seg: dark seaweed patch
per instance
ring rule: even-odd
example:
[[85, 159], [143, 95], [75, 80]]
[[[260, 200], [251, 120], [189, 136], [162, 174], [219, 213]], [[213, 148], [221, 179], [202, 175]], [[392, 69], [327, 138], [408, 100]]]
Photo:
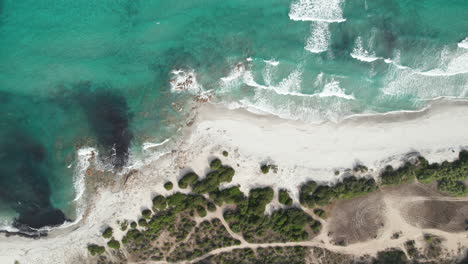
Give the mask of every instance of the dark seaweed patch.
[[93, 131], [97, 139], [100, 146], [104, 148], [105, 152], [105, 157], [109, 158], [115, 168], [120, 168], [124, 166], [128, 160], [128, 154], [131, 141], [133, 137], [132, 133], [129, 127], [131, 117], [129, 111], [126, 100], [124, 97], [112, 91], [106, 90], [91, 91], [86, 88], [81, 90], [78, 99], [80, 104], [83, 108]]
[[[30, 127], [31, 111], [37, 111], [35, 100], [29, 97], [16, 95], [0, 91], [0, 113], [0, 156], [0, 202], [10, 207], [18, 213], [14, 225], [22, 231], [31, 231], [31, 228], [40, 228], [46, 226], [53, 226], [61, 224], [67, 220], [64, 214], [52, 206], [50, 200], [51, 192], [49, 184], [49, 178], [53, 172], [50, 168], [51, 163], [46, 150], [39, 139], [43, 137], [42, 132]], [[25, 106], [29, 106], [31, 110], [27, 110]]]
[[47, 161], [44, 149], [39, 143], [35, 142], [33, 138], [22, 132], [20, 128], [11, 126], [11, 133], [6, 134], [8, 139], [0, 144], [0, 148], [2, 151], [0, 159], [0, 184], [2, 187], [0, 194], [0, 198], [20, 214], [15, 221], [15, 226], [21, 230], [28, 230], [29, 227], [34, 228], [40, 228], [46, 226], [53, 226], [61, 224], [66, 221], [66, 217], [61, 211], [54, 208], [51, 204], [49, 198], [51, 193], [47, 177]]

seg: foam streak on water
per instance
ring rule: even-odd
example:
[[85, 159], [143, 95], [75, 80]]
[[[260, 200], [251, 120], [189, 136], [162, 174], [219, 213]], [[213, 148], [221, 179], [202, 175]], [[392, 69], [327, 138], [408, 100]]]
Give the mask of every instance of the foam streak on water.
[[308, 21], [331, 22], [342, 22], [346, 20], [343, 17], [341, 6], [341, 0], [296, 0], [291, 5], [289, 16], [292, 20]]
[[313, 53], [320, 53], [326, 51], [328, 48], [329, 43], [330, 39], [330, 32], [328, 28], [328, 26], [329, 26], [327, 22], [316, 22], [311, 24], [311, 33], [306, 42], [306, 44], [305, 49]]

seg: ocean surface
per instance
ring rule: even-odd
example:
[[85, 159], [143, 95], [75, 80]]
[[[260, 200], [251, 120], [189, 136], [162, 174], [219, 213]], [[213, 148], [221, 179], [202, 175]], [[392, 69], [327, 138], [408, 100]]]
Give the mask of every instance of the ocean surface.
[[273, 114], [283, 118], [303, 120], [312, 123], [337, 122], [350, 115], [422, 109], [437, 97], [468, 98], [468, 1], [460, 0], [226, 0], [0, 0], [0, 229], [34, 229], [57, 225], [79, 218], [83, 190], [82, 177], [85, 152], [94, 147], [103, 162], [117, 170], [128, 165], [132, 157], [143, 151], [142, 144], [146, 142], [157, 143], [177, 134], [177, 129], [190, 112], [190, 103], [195, 99], [209, 99], [230, 108], [245, 108], [253, 112]]

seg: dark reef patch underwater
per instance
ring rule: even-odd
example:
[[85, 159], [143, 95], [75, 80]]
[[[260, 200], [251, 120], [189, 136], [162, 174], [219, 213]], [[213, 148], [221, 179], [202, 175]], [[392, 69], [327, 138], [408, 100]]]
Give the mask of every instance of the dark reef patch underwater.
[[0, 134], [1, 138], [0, 145], [1, 152], [0, 157], [0, 202], [3, 207], [9, 207], [17, 213], [13, 225], [20, 230], [29, 232], [42, 227], [59, 225], [70, 219], [60, 210], [68, 207], [66, 203], [73, 200], [73, 185], [70, 181], [73, 171], [67, 171], [64, 165], [73, 162], [76, 140], [94, 140], [100, 151], [100, 155], [103, 160], [112, 164], [115, 169], [120, 169], [127, 163], [132, 134], [129, 125], [131, 116], [125, 98], [117, 92], [104, 89], [93, 91], [89, 83], [84, 83], [81, 88], [52, 99], [19, 95], [4, 92], [0, 92]]
[[[338, 121], [348, 115], [422, 109], [432, 99], [442, 96], [468, 98], [468, 44], [467, 1], [349, 0], [169, 0], [147, 1], [125, 0], [0, 0], [0, 230], [12, 225], [35, 228], [59, 224], [66, 220], [78, 218], [74, 177], [77, 169], [77, 150], [83, 147], [96, 147], [102, 160], [118, 169], [126, 166], [133, 154], [138, 155], [143, 142], [160, 142], [173, 135], [190, 114], [192, 98], [202, 92], [215, 102], [267, 112], [285, 118], [315, 122]], [[176, 89], [177, 77], [189, 75], [192, 79], [184, 92]]]

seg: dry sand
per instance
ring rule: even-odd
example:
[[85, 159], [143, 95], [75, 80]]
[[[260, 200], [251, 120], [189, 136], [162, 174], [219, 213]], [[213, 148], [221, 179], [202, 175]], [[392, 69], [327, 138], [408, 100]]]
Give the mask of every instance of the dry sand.
[[[168, 180], [176, 181], [184, 170], [191, 168], [201, 175], [206, 172], [208, 160], [214, 156], [222, 157], [224, 162], [234, 167], [237, 172], [231, 185], [239, 184], [244, 191], [256, 186], [265, 185], [289, 188], [297, 201], [297, 187], [309, 178], [321, 182], [332, 182], [338, 180], [333, 171], [351, 167], [357, 163], [363, 163], [375, 172], [387, 163], [398, 165], [409, 153], [418, 151], [431, 161], [454, 160], [460, 149], [468, 144], [468, 103], [464, 101], [438, 101], [428, 110], [412, 113], [397, 113], [375, 116], [352, 117], [338, 124], [330, 123], [315, 125], [294, 121], [289, 121], [270, 116], [258, 116], [242, 110], [228, 110], [207, 104], [199, 108], [196, 120], [192, 127], [185, 128], [185, 136], [152, 149], [168, 153], [157, 160], [141, 165], [125, 184], [118, 184], [110, 188], [99, 188], [98, 193], [94, 193], [89, 212], [85, 218], [74, 227], [52, 232], [48, 238], [37, 240], [15, 237], [6, 238], [0, 235], [0, 263], [8, 264], [18, 260], [22, 263], [83, 263], [87, 256], [86, 245], [92, 243], [105, 244], [99, 233], [109, 224], [118, 231], [117, 220], [136, 220], [141, 210], [150, 206], [152, 197], [157, 193], [166, 194], [177, 191], [177, 186], [170, 192], [163, 189], [161, 184]], [[338, 251], [349, 253], [370, 254], [401, 242], [380, 240], [376, 244], [369, 241], [354, 244], [349, 247], [326, 246]], [[262, 162], [270, 162], [278, 165], [278, 173], [261, 174], [259, 167]], [[409, 228], [408, 234], [415, 236], [420, 234], [420, 230], [408, 224], [401, 217], [391, 224]], [[454, 250], [458, 242], [466, 240], [466, 234], [452, 234], [453, 240], [450, 244]], [[385, 201], [385, 213], [392, 213], [392, 201]], [[227, 159], [221, 156], [223, 149], [230, 153]], [[438, 230], [449, 239], [449, 234]], [[117, 231], [116, 238], [120, 239], [121, 235]], [[317, 246], [322, 242], [310, 242]], [[270, 208], [280, 206], [274, 203]], [[319, 239], [326, 235], [322, 233]]]

